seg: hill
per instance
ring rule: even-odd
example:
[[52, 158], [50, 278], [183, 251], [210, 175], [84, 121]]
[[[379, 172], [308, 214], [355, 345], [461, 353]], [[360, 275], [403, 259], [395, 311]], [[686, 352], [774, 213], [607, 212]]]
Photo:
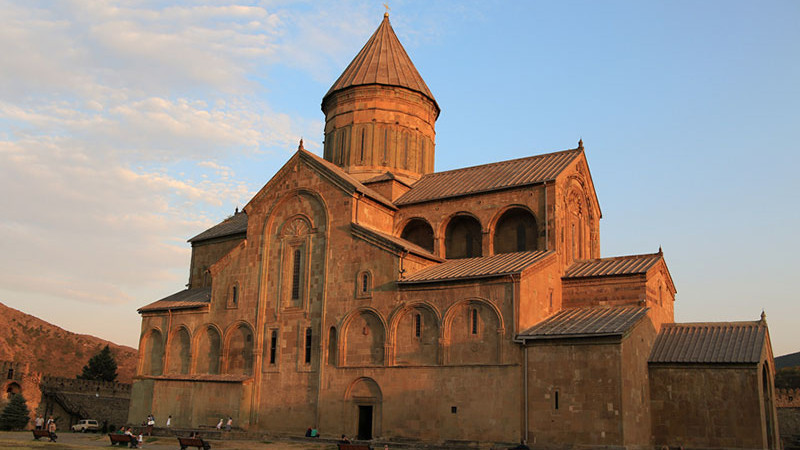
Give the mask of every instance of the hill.
[[800, 352], [796, 352], [794, 353], [788, 354], [778, 357], [774, 357], [776, 369], [779, 369], [787, 367], [791, 367], [800, 366]]
[[117, 345], [111, 342], [89, 335], [76, 334], [0, 303], [0, 360], [18, 362], [28, 364], [30, 372], [39, 372], [43, 375], [73, 378], [80, 374], [90, 358], [108, 344], [118, 365], [118, 382], [131, 383], [135, 373], [138, 351], [130, 347]]

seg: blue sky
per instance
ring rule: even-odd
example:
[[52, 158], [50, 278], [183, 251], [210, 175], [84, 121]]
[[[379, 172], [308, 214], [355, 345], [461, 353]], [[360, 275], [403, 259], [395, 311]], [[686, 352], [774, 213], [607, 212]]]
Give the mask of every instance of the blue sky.
[[[0, 61], [0, 187], [5, 193], [0, 202], [0, 302], [77, 332], [93, 334], [136, 347], [139, 333], [138, 307], [182, 289], [188, 278], [189, 246], [184, 241], [232, 213], [262, 187], [295, 150], [302, 135], [309, 150], [321, 153], [322, 127], [321, 98], [379, 24], [384, 11], [381, 1], [305, 2], [168, 2], [136, 0], [0, 2], [0, 46], [6, 50]], [[796, 291], [793, 284], [800, 241], [792, 232], [799, 218], [796, 132], [800, 123], [800, 2], [697, 2], [449, 2], [399, 1], [390, 3], [392, 25], [443, 110], [437, 123], [436, 170], [444, 170], [570, 148], [582, 137], [602, 209], [601, 242], [603, 256], [653, 252], [661, 245], [678, 290], [675, 318], [679, 321], [756, 320], [765, 309], [776, 355], [798, 351]]]

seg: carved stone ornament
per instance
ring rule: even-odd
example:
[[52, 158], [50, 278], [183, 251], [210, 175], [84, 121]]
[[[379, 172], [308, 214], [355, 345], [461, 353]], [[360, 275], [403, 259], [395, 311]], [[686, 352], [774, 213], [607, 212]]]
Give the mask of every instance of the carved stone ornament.
[[284, 227], [283, 236], [294, 236], [299, 237], [308, 234], [309, 230], [309, 227], [306, 221], [300, 218], [294, 218]]

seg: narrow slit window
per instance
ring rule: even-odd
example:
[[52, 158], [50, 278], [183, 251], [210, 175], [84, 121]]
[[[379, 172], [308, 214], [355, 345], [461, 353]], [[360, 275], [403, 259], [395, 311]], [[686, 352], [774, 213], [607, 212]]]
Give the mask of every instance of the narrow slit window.
[[470, 315], [470, 331], [472, 335], [477, 335], [478, 333], [478, 313], [477, 309], [472, 309]]
[[305, 363], [310, 365], [311, 361], [311, 352], [312, 344], [311, 346], [312, 338], [312, 329], [307, 327], [305, 334]]
[[234, 284], [232, 291], [232, 306], [237, 306], [238, 302], [238, 286], [235, 286]]
[[414, 335], [417, 339], [421, 337], [421, 315], [419, 314], [415, 314], [414, 319]]
[[364, 162], [364, 155], [366, 134], [366, 130], [362, 128], [361, 132], [361, 136], [360, 155], [360, 161]]
[[369, 289], [369, 275], [365, 272], [362, 276], [362, 293], [364, 294], [368, 293]]
[[557, 410], [559, 409], [559, 391], [556, 390], [554, 393], [554, 409]]
[[386, 163], [388, 162], [388, 157], [389, 135], [389, 131], [390, 130], [386, 129], [384, 131], [383, 162]]
[[300, 279], [301, 257], [301, 253], [300, 249], [295, 249], [294, 252], [293, 266], [292, 279], [292, 285], [291, 296], [292, 300], [298, 300], [300, 297]]
[[277, 330], [273, 330], [271, 333], [269, 363], [274, 365], [276, 361], [277, 341]]

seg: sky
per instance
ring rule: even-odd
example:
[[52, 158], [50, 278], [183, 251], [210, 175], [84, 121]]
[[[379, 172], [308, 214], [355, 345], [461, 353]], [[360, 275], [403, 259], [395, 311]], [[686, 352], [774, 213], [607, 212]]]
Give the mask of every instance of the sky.
[[[306, 149], [321, 155], [324, 120], [320, 100], [381, 22], [385, 10], [381, 1], [266, 1], [262, 2], [126, 0], [74, 1], [0, 1], [0, 292], [0, 302], [70, 330], [137, 347], [141, 328], [137, 308], [183, 289], [188, 280], [190, 245], [185, 241], [227, 217], [248, 201], [293, 154], [302, 136]], [[436, 128], [436, 171], [574, 148], [582, 138], [601, 208], [601, 246], [603, 257], [654, 252], [661, 246], [678, 292], [674, 311], [678, 322], [757, 320], [765, 310], [775, 356], [800, 351], [796, 286], [800, 241], [794, 231], [798, 222], [800, 98], [800, 1], [562, 1], [558, 2], [398, 1], [389, 3], [391, 25], [442, 109]]]

